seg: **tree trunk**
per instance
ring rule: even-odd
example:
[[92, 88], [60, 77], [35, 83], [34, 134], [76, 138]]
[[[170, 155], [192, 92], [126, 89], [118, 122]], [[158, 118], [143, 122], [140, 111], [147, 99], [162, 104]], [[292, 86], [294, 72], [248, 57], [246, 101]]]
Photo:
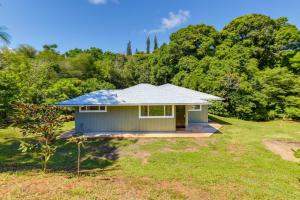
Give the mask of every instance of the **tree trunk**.
[[43, 169], [44, 173], [46, 173], [47, 167], [47, 163], [46, 158], [44, 158]]
[[80, 155], [81, 157], [80, 152], [81, 154], [80, 148], [80, 144], [78, 144], [78, 152], [77, 165], [77, 175], [80, 176]]

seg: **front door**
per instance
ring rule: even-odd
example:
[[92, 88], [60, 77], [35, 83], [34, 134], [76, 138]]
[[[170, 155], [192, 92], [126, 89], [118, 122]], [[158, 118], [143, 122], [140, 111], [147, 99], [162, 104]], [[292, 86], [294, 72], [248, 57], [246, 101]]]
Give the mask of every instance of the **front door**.
[[185, 105], [176, 105], [176, 128], [185, 128]]

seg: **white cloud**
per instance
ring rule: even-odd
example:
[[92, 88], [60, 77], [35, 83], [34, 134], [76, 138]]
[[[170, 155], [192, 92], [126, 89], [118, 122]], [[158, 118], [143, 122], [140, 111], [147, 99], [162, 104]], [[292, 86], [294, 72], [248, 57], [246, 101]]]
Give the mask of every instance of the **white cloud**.
[[146, 30], [144, 31], [150, 34], [153, 33], [164, 32], [167, 30], [177, 27], [187, 21], [190, 17], [190, 12], [186, 10], [179, 10], [177, 14], [172, 12], [170, 12], [168, 17], [166, 18], [162, 18], [161, 20], [161, 24], [159, 28], [150, 30], [148, 31]]
[[114, 4], [119, 4], [119, 0], [89, 0], [90, 3], [96, 5], [103, 5], [108, 3], [109, 2], [116, 3]]
[[89, 0], [90, 3], [97, 5], [102, 5], [107, 3], [107, 0]]

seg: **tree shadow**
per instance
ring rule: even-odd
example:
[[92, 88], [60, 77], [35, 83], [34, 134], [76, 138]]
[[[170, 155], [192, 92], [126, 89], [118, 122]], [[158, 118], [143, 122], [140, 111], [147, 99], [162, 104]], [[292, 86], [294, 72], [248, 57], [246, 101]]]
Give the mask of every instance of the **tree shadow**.
[[232, 124], [217, 117], [218, 116], [209, 115], [209, 120], [211, 120], [218, 123], [222, 125], [232, 125]]
[[[82, 148], [81, 155], [81, 169], [86, 173], [107, 170], [113, 170], [115, 166], [113, 166], [119, 158], [119, 147], [126, 146], [134, 143], [138, 140], [128, 139], [110, 139], [90, 139], [85, 142], [85, 146]], [[11, 139], [6, 139], [5, 142], [0, 142], [0, 172], [30, 171], [31, 170], [41, 170], [41, 163], [37, 153], [23, 153], [19, 150], [19, 146], [22, 141], [34, 140], [35, 139], [21, 138], [13, 138]], [[55, 172], [74, 173], [77, 169], [77, 147], [75, 144], [69, 143], [65, 140], [57, 140], [57, 149], [54, 155], [50, 159], [48, 165], [48, 172]]]
[[[89, 139], [84, 143], [84, 147], [82, 147], [81, 152], [81, 170], [86, 172], [90, 171], [94, 171], [101, 170], [99, 171], [107, 170], [109, 167], [112, 171], [111, 165], [112, 167], [119, 158], [119, 149], [120, 147], [129, 145], [137, 142], [137, 140], [120, 139], [102, 138]], [[51, 169], [59, 170], [76, 171], [77, 163], [77, 145], [70, 143], [66, 143], [66, 140], [59, 140], [58, 142], [59, 144], [55, 155], [50, 163]]]
[[20, 171], [32, 169], [41, 168], [41, 166], [39, 163], [39, 159], [32, 153], [27, 153], [25, 154], [20, 151], [19, 148], [21, 141], [26, 141], [28, 142], [33, 139], [26, 138], [22, 139], [15, 139], [17, 138], [8, 139], [6, 138], [5, 142], [0, 142], [0, 161], [1, 159], [0, 166], [0, 172], [5, 172], [10, 171], [12, 172], [16, 171]]
[[11, 121], [4, 120], [0, 120], [0, 129], [4, 129], [9, 127], [10, 126], [14, 126], [13, 122]]

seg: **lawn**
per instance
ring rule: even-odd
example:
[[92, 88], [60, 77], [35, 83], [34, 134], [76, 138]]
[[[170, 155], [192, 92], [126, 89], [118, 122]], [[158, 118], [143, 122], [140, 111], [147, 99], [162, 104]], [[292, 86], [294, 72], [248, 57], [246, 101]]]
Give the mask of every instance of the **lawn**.
[[[22, 139], [18, 129], [10, 127], [0, 130], [0, 199], [7, 199], [300, 199], [300, 165], [294, 162], [284, 160], [265, 148], [263, 141], [267, 139], [287, 139], [300, 141], [300, 122], [287, 121], [252, 122], [235, 119], [216, 117], [224, 126], [220, 131], [209, 138], [187, 139], [120, 139], [88, 140], [84, 149], [82, 161], [83, 175], [77, 179], [75, 174], [76, 147], [72, 144], [66, 144], [62, 140], [58, 142], [59, 147], [49, 166], [51, 171], [44, 175], [40, 170], [40, 164], [37, 156], [33, 154], [27, 155], [21, 154], [17, 147]], [[72, 121], [65, 124], [64, 131], [73, 127]]]

